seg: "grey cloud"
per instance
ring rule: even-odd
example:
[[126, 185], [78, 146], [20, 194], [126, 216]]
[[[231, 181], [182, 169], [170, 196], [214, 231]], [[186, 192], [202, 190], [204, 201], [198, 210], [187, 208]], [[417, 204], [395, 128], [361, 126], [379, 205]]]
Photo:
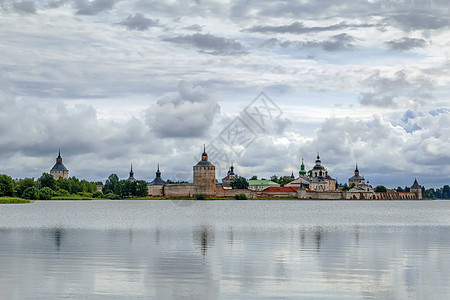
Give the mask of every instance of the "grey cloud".
[[305, 26], [302, 22], [295, 22], [289, 25], [275, 26], [256, 26], [243, 30], [247, 32], [270, 33], [284, 33], [301, 34], [310, 33], [339, 30], [357, 28], [362, 28], [373, 27], [376, 25], [368, 24], [348, 24], [344, 22], [341, 22], [337, 24], [322, 27], [318, 26], [309, 27]]
[[23, 1], [19, 2], [14, 2], [13, 4], [13, 8], [17, 11], [25, 13], [36, 13], [36, 9], [35, 2], [33, 1]]
[[387, 45], [390, 49], [395, 50], [409, 50], [415, 48], [423, 48], [426, 46], [426, 42], [424, 39], [412, 38], [404, 37], [400, 39], [393, 40], [386, 42]]
[[75, 5], [78, 10], [76, 13], [78, 15], [95, 15], [103, 11], [109, 10], [112, 9], [115, 4], [118, 0], [95, 0], [91, 1], [85, 0], [75, 0]]
[[185, 27], [182, 28], [184, 29], [194, 31], [201, 32], [203, 30], [203, 26], [201, 26], [197, 24], [193, 24], [193, 25]]
[[449, 12], [440, 12], [435, 10], [431, 10], [417, 11], [413, 10], [407, 13], [402, 13], [386, 18], [386, 20], [391, 22], [405, 31], [420, 30], [434, 30], [441, 29], [449, 27], [450, 23], [450, 19], [445, 14]]
[[279, 46], [283, 48], [289, 47], [306, 48], [321, 48], [326, 51], [332, 52], [339, 51], [348, 51], [354, 48], [353, 42], [356, 40], [352, 36], [344, 33], [330, 37], [328, 40], [322, 41], [315, 41], [317, 40], [309, 41], [296, 41], [282, 40], [275, 38], [268, 39], [264, 41], [261, 45], [261, 47], [272, 47]]
[[146, 115], [146, 123], [158, 137], [202, 137], [207, 133], [212, 124], [215, 117], [220, 112], [220, 107], [211, 95], [201, 87], [197, 86], [195, 87], [185, 81], [180, 81], [178, 85], [178, 92], [173, 95], [169, 95], [163, 98], [147, 110]]
[[402, 98], [406, 98], [418, 104], [422, 104], [433, 97], [431, 93], [432, 83], [427, 78], [419, 76], [417, 77], [407, 76], [406, 71], [398, 71], [392, 78], [381, 76], [380, 72], [377, 71], [364, 81], [367, 85], [371, 87], [372, 92], [364, 92], [359, 94], [359, 101], [361, 105], [370, 106], [395, 107]]
[[128, 30], [133, 30], [144, 31], [148, 29], [149, 27], [153, 27], [160, 26], [159, 22], [145, 17], [141, 13], [137, 13], [133, 16], [134, 15], [129, 15], [126, 19], [119, 23], [119, 24], [128, 28]]
[[197, 33], [192, 35], [179, 36], [171, 38], [167, 38], [163, 39], [163, 41], [181, 44], [187, 44], [195, 47], [199, 49], [203, 52], [208, 54], [219, 55], [235, 55], [244, 54], [245, 52], [242, 45], [238, 41], [231, 39], [220, 37], [215, 36], [210, 34], [203, 34]]
[[322, 160], [331, 163], [327, 166], [340, 171], [331, 172], [331, 176], [343, 176], [341, 172], [356, 162], [367, 167], [362, 170], [372, 183], [381, 184], [388, 183], [394, 179], [398, 181], [397, 176], [404, 176], [405, 172], [424, 175], [432, 174], [442, 168], [442, 162], [450, 159], [447, 145], [445, 141], [450, 137], [450, 127], [447, 122], [449, 115], [432, 116], [411, 111], [406, 113], [407, 118], [414, 116], [412, 123], [410, 119], [406, 124], [396, 124], [376, 114], [370, 120], [355, 120], [351, 118], [331, 118], [326, 120], [318, 131], [317, 136], [310, 144], [303, 145], [302, 149], [307, 152], [320, 151]]
[[304, 43], [304, 46], [309, 48], [314, 47], [319, 47], [326, 51], [334, 52], [335, 51], [345, 51], [352, 50], [355, 46], [351, 43], [355, 40], [354, 39], [353, 37], [345, 33], [344, 33], [337, 35], [333, 36], [328, 40], [319, 42], [313, 41]]

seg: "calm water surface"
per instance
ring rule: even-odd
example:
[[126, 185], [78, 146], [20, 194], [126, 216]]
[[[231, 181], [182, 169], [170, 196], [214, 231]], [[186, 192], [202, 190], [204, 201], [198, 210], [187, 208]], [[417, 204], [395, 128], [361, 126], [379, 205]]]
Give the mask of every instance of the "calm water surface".
[[213, 201], [176, 203], [169, 201], [101, 201], [67, 202], [38, 201], [27, 205], [0, 205], [0, 299], [450, 299], [450, 201]]

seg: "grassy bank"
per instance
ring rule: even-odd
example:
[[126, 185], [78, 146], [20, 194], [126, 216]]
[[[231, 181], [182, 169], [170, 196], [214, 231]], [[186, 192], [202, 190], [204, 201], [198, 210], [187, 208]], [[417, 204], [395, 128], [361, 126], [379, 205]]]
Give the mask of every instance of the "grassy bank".
[[30, 203], [30, 200], [22, 199], [23, 198], [11, 197], [0, 197], [0, 204], [17, 204]]

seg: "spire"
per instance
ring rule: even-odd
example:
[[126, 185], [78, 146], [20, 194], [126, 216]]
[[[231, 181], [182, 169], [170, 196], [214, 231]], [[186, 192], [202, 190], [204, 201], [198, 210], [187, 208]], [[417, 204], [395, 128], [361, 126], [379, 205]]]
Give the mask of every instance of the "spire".
[[304, 163], [304, 159], [302, 158], [301, 170], [299, 171], [299, 175], [301, 176], [305, 176], [306, 174], [305, 166]]
[[160, 173], [159, 163], [158, 163], [156, 175], [157, 178], [161, 177], [161, 171]]
[[230, 168], [230, 175], [234, 175], [234, 168], [233, 163], [232, 161]]
[[290, 178], [292, 179], [295, 179], [293, 172], [293, 170]]
[[320, 167], [321, 163], [319, 152], [318, 151], [317, 158], [317, 159], [315, 163], [317, 164], [315, 165], [319, 165]]
[[413, 189], [419, 189], [420, 187], [416, 178], [415, 179], [413, 185], [410, 187]]
[[58, 158], [57, 156], [56, 162], [58, 163], [62, 163], [62, 158], [60, 154], [60, 150], [59, 148]]
[[131, 165], [130, 171], [129, 175], [130, 173], [130, 178], [134, 177], [134, 173], [132, 167], [132, 162]]
[[356, 167], [354, 172], [355, 176], [359, 176], [359, 171], [357, 163], [356, 162]]
[[202, 161], [207, 161], [208, 160], [208, 156], [207, 156], [205, 144], [204, 145], [204, 150], [202, 156]]

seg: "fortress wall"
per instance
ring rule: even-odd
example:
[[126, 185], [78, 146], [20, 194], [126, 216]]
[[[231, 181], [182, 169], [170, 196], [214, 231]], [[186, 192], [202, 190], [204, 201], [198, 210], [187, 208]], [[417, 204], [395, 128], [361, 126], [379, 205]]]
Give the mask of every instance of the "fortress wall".
[[304, 199], [318, 199], [325, 200], [329, 199], [332, 200], [336, 200], [343, 199], [343, 195], [342, 192], [338, 191], [320, 192], [312, 191], [308, 191], [304, 192], [300, 191], [298, 194], [299, 196], [303, 196], [304, 193]]
[[164, 196], [169, 197], [193, 197], [194, 195], [194, 185], [189, 183], [184, 183], [186, 184], [168, 184], [164, 186]]
[[410, 200], [416, 199], [420, 199], [422, 198], [418, 197], [416, 193], [412, 192], [399, 192], [392, 190], [388, 190], [387, 192], [379, 193], [375, 193], [377, 199], [387, 199], [391, 200], [396, 199], [412, 199]]
[[298, 198], [298, 193], [296, 192], [275, 191], [260, 191], [262, 192], [258, 192], [258, 198]]
[[162, 185], [148, 185], [148, 196], [160, 197], [164, 196], [164, 186]]
[[343, 193], [342, 191], [343, 197], [343, 199], [351, 200], [366, 199], [376, 199], [376, 197], [375, 193], [371, 192], [356, 192], [344, 191]]
[[247, 189], [224, 189], [222, 185], [217, 185], [216, 188], [216, 196], [222, 198], [233, 198], [238, 194], [244, 194], [250, 199], [256, 199], [257, 195], [258, 194], [254, 191]]

